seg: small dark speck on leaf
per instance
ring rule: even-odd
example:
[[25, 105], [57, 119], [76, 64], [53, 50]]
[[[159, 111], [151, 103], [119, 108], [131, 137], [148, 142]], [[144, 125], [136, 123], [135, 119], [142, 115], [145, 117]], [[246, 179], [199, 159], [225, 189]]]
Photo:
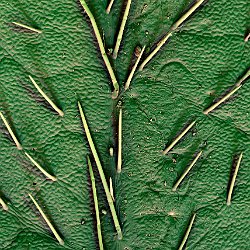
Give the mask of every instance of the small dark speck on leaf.
[[142, 47], [138, 46], [135, 48], [135, 52], [134, 53], [137, 58], [138, 58], [141, 52], [141, 48]]

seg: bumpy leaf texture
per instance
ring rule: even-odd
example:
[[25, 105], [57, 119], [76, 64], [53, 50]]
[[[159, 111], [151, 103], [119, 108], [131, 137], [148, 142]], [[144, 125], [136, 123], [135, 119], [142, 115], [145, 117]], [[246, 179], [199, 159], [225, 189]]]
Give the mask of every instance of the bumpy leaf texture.
[[[95, 222], [94, 208], [86, 159], [89, 149], [81, 125], [76, 101], [81, 100], [97, 148], [107, 177], [113, 177], [117, 210], [122, 225], [124, 237], [121, 241], [117, 239], [109, 209], [100, 181], [97, 177], [103, 236], [105, 249], [141, 250], [146, 249], [177, 249], [185, 232], [192, 213], [196, 210], [197, 216], [187, 244], [187, 249], [249, 249], [250, 228], [249, 219], [250, 192], [249, 177], [249, 131], [249, 83], [245, 84], [230, 100], [208, 116], [201, 112], [236, 82], [249, 66], [250, 43], [243, 41], [249, 27], [249, 5], [247, 0], [210, 0], [192, 16], [161, 50], [142, 72], [138, 72], [132, 82], [131, 87], [117, 103], [111, 99], [110, 80], [102, 61], [90, 22], [77, 0], [1, 0], [0, 8], [0, 109], [5, 115], [26, 151], [59, 180], [53, 183], [45, 179], [29, 162], [22, 151], [18, 151], [8, 136], [2, 121], [0, 139], [0, 191], [9, 207], [9, 212], [0, 210], [0, 249], [97, 249], [98, 245]], [[133, 53], [135, 46], [153, 46], [190, 5], [190, 1], [161, 0], [133, 1], [119, 55], [113, 63], [121, 88], [135, 60]], [[122, 0], [116, 0], [109, 16], [104, 12], [108, 4], [106, 0], [86, 1], [95, 17], [105, 42], [106, 49], [113, 48], [123, 8]], [[109, 156], [109, 148], [114, 147], [116, 153], [116, 142], [117, 104], [123, 108], [123, 159], [122, 172], [118, 177], [115, 173], [115, 157]], [[27, 193], [32, 193], [65, 240], [64, 247], [58, 244], [28, 197]], [[226, 205], [227, 190], [233, 159], [243, 150], [243, 158], [236, 181], [231, 206]], [[28, 79], [30, 74], [65, 113], [63, 118], [52, 112]], [[188, 122], [197, 121], [194, 127], [168, 155], [161, 155], [162, 151]], [[176, 192], [172, 192], [173, 185], [200, 148], [205, 150], [203, 155], [180, 186]], [[19, 22], [42, 30], [42, 34], [31, 33], [17, 28], [11, 22]]]

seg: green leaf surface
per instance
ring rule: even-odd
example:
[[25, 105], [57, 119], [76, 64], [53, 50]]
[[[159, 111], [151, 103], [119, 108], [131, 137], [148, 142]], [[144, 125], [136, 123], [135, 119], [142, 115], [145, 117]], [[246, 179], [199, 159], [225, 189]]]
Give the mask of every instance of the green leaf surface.
[[[77, 0], [1, 0], [0, 5], [0, 110], [5, 116], [24, 149], [51, 174], [57, 177], [56, 183], [49, 181], [29, 162], [23, 152], [18, 150], [8, 134], [4, 125], [0, 120], [0, 196], [8, 203], [8, 213], [0, 208], [0, 249], [84, 249], [91, 250], [98, 249], [98, 243], [93, 199], [91, 192], [86, 155], [90, 153], [78, 112], [77, 101], [81, 101], [107, 180], [112, 176], [114, 188], [116, 209], [123, 229], [123, 239], [118, 241], [101, 181], [97, 177], [97, 188], [104, 248], [124, 250], [155, 250], [178, 249], [194, 210], [197, 215], [186, 245], [187, 249], [211, 249], [234, 250], [250, 248], [249, 202], [250, 198], [249, 172], [250, 158], [249, 151], [250, 121], [249, 108], [249, 79], [229, 100], [207, 116], [202, 111], [237, 82], [250, 66], [250, 43], [243, 40], [250, 26], [249, 17], [249, 4], [247, 0], [209, 0], [187, 20], [180, 29], [141, 72], [137, 72], [128, 90], [117, 100], [111, 100], [111, 81], [102, 60], [96, 40], [88, 18]], [[146, 46], [146, 54], [190, 5], [191, 1], [155, 0], [132, 2], [118, 58], [114, 61], [110, 58], [121, 88], [124, 84], [135, 61], [134, 50], [136, 46]], [[100, 0], [86, 1], [94, 16], [105, 43], [106, 50], [113, 48], [122, 16], [123, 2], [116, 0], [109, 15], [105, 12], [109, 1]], [[118, 106], [123, 108], [123, 161], [121, 174], [116, 175]], [[28, 197], [28, 193], [32, 194], [65, 241], [65, 246], [60, 246]], [[231, 206], [226, 205], [227, 192], [233, 161], [243, 151], [243, 156], [233, 192]], [[64, 117], [58, 116], [44, 100], [29, 80], [30, 74], [44, 91], [64, 113]], [[183, 128], [196, 119], [196, 124], [166, 156], [161, 153]], [[176, 193], [172, 191], [172, 187], [200, 149], [203, 154], [179, 187]], [[19, 28], [11, 23], [16, 22], [41, 30], [41, 34]], [[114, 148], [114, 158], [109, 155], [110, 147]], [[95, 176], [99, 176], [94, 165]]]

